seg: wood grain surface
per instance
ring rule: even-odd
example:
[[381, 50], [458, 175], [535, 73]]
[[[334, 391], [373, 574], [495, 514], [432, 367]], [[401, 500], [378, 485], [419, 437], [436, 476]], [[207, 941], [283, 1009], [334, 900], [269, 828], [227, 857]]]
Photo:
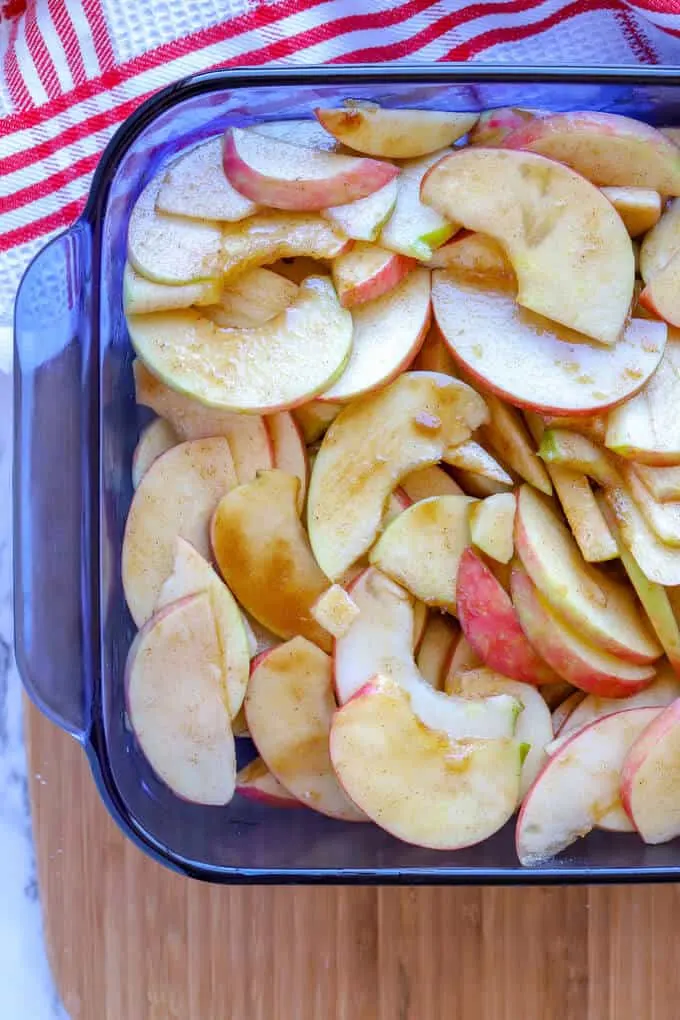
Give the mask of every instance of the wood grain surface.
[[680, 996], [679, 936], [680, 892], [676, 886], [529, 889], [212, 887], [178, 877], [150, 860], [122, 836], [99, 801], [84, 755], [74, 742], [27, 705], [26, 724], [34, 827], [48, 951], [55, 978], [71, 1020], [669, 1020], [678, 1016]]

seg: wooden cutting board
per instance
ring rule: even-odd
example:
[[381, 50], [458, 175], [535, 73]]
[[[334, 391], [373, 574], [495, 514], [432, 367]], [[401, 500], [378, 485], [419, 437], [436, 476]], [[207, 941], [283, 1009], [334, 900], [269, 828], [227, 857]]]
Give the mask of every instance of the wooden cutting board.
[[677, 886], [524, 889], [213, 887], [182, 879], [153, 862], [123, 837], [100, 802], [80, 747], [29, 706], [26, 719], [34, 829], [49, 959], [71, 1020], [644, 1020], [670, 1020], [677, 1017], [680, 992], [679, 941], [680, 892]]

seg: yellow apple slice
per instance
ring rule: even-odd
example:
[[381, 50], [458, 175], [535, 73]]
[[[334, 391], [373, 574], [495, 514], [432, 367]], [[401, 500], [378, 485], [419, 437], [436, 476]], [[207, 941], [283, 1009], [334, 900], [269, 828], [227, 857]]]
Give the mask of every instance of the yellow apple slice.
[[122, 553], [122, 580], [127, 604], [138, 628], [152, 616], [163, 584], [172, 571], [175, 555], [175, 544], [178, 536], [187, 540], [204, 557], [210, 557], [209, 524], [214, 510], [222, 496], [238, 483], [228, 443], [224, 438], [211, 438], [182, 443], [174, 447], [157, 459], [145, 475], [134, 495], [126, 522]]
[[302, 637], [296, 637], [264, 654], [255, 665], [250, 678], [245, 704], [246, 716], [250, 733], [260, 755], [275, 778], [303, 804], [324, 814], [347, 821], [365, 821], [364, 816], [345, 795], [336, 778], [331, 765], [328, 744], [335, 704], [332, 685], [332, 660], [314, 644]]
[[501, 493], [486, 498], [469, 506], [469, 521], [471, 541], [478, 549], [498, 562], [507, 563], [511, 560], [514, 552], [514, 521], [516, 509], [516, 500], [513, 493]]
[[333, 766], [341, 784], [357, 806], [377, 824], [401, 840], [432, 849], [456, 849], [483, 841], [503, 826], [512, 815], [518, 799], [522, 750], [518, 740], [456, 740], [439, 729], [424, 727], [412, 708], [408, 693], [388, 676], [376, 676], [333, 717], [329, 747]]
[[247, 799], [263, 804], [269, 807], [298, 808], [303, 806], [300, 801], [281, 785], [271, 773], [261, 758], [256, 758], [236, 774], [236, 792]]
[[276, 263], [280, 259], [304, 256], [316, 260], [333, 259], [347, 249], [351, 242], [336, 226], [316, 214], [290, 213], [267, 211], [258, 214], [239, 224], [224, 225], [222, 229], [224, 252], [222, 271], [225, 282], [231, 283], [244, 273], [257, 267]]
[[638, 237], [653, 228], [660, 218], [662, 210], [662, 200], [658, 192], [643, 187], [603, 187], [602, 192], [612, 204], [621, 217], [631, 238]]
[[177, 537], [173, 570], [162, 586], [156, 606], [155, 612], [185, 597], [205, 592], [209, 597], [215, 623], [222, 664], [222, 679], [225, 703], [232, 719], [238, 714], [244, 698], [249, 674], [249, 650], [248, 639], [240, 609], [229, 590], [206, 560], [183, 538]]
[[661, 503], [680, 501], [680, 466], [674, 467], [655, 467], [637, 463], [632, 463], [633, 470], [645, 485], [655, 500]]
[[472, 129], [477, 121], [477, 115], [469, 113], [454, 113], [416, 109], [386, 109], [371, 103], [347, 101], [344, 107], [339, 109], [317, 108], [314, 112], [322, 126], [340, 142], [356, 151], [376, 157], [406, 159], [422, 156], [436, 151], [452, 144]]
[[380, 233], [379, 243], [384, 248], [427, 262], [432, 258], [434, 250], [450, 238], [458, 228], [456, 223], [421, 201], [420, 190], [422, 181], [428, 171], [448, 149], [417, 160], [410, 161], [403, 166], [397, 182], [397, 200], [391, 215]]
[[348, 237], [358, 241], [375, 242], [380, 231], [393, 211], [397, 199], [398, 187], [395, 179], [365, 198], [350, 203], [330, 207], [321, 211], [321, 215], [330, 221]]
[[257, 205], [235, 190], [226, 178], [223, 167], [223, 137], [220, 135], [196, 146], [179, 157], [166, 172], [162, 179], [156, 201], [158, 211], [196, 219], [235, 222], [253, 215], [257, 210]]
[[680, 248], [680, 202], [673, 200], [667, 207], [658, 222], [647, 234], [642, 242], [640, 254], [640, 270], [643, 280], [647, 284], [669, 263], [671, 259]]
[[323, 277], [309, 277], [300, 287], [297, 299], [290, 307], [262, 326], [250, 329], [220, 329], [197, 311], [188, 311], [129, 317], [128, 326], [133, 346], [151, 371], [173, 388], [203, 403], [223, 410], [270, 413], [292, 407], [329, 388], [342, 373], [352, 352], [352, 315], [340, 307], [331, 282]]
[[198, 594], [173, 603], [148, 621], [133, 641], [127, 660], [125, 681], [128, 716], [139, 745], [154, 771], [173, 792], [185, 800], [206, 805], [225, 805], [234, 794], [236, 769], [235, 749], [230, 720], [222, 695], [220, 649], [209, 598], [206, 594]]
[[385, 388], [351, 404], [342, 411], [326, 433], [313, 468], [308, 498], [308, 525], [311, 544], [319, 564], [330, 579], [336, 580], [371, 547], [380, 529], [387, 499], [403, 478], [416, 469], [436, 464], [449, 448], [465, 441], [486, 418], [485, 403], [471, 388], [456, 380], [434, 373], [408, 372]]
[[263, 325], [282, 312], [293, 303], [298, 294], [298, 285], [274, 272], [263, 268], [255, 268], [230, 283], [210, 306], [204, 308], [202, 313], [217, 325], [224, 328], [249, 328]]
[[123, 306], [126, 314], [144, 314], [158, 311], [189, 307], [193, 305], [202, 306], [209, 305], [220, 299], [221, 283], [216, 280], [208, 280], [171, 286], [150, 280], [136, 272], [129, 262], [126, 262], [123, 274]]
[[618, 340], [627, 318], [633, 294], [634, 260], [630, 238], [618, 214], [598, 189], [567, 167], [532, 153], [497, 149], [467, 148], [444, 158], [429, 171], [421, 186], [422, 200], [444, 215], [470, 229], [491, 235], [503, 245], [517, 275], [520, 305], [608, 345]]
[[330, 651], [330, 635], [312, 618], [311, 607], [330, 585], [315, 562], [297, 511], [298, 479], [281, 471], [261, 472], [256, 479], [229, 492], [216, 508], [211, 527], [212, 548], [221, 575], [241, 605], [264, 626], [279, 637], [288, 638], [300, 634]]
[[442, 613], [434, 613], [429, 616], [416, 656], [416, 665], [423, 679], [436, 690], [443, 690], [444, 677], [454, 647], [460, 637], [460, 631], [454, 620]]
[[301, 432], [295, 420], [290, 412], [283, 411], [266, 417], [265, 422], [271, 444], [273, 462], [271, 466], [294, 476], [298, 478], [300, 483], [297, 502], [299, 515], [303, 512], [306, 496], [309, 470], [307, 453]]
[[148, 425], [141, 434], [133, 455], [132, 468], [132, 482], [135, 489], [139, 486], [141, 480], [153, 463], [164, 453], [180, 442], [179, 438], [170, 424], [162, 418], [157, 418]]
[[435, 465], [412, 472], [401, 481], [401, 487], [413, 504], [420, 500], [435, 496], [454, 495], [463, 495], [463, 491], [445, 470], [440, 467]]

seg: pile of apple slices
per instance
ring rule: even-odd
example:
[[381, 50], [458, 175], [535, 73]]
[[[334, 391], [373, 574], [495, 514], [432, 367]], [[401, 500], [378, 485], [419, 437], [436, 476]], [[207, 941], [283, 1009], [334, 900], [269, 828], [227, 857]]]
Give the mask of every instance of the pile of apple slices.
[[[225, 806], [235, 793], [276, 807], [307, 807], [342, 821], [372, 821], [403, 841], [445, 851], [476, 844], [494, 834], [516, 814], [518, 859], [528, 866], [557, 854], [594, 828], [639, 833], [649, 844], [680, 836], [680, 781], [675, 764], [680, 747], [680, 338], [680, 151], [668, 136], [642, 123], [614, 115], [506, 109], [474, 115], [347, 104], [315, 111], [317, 119], [236, 127], [185, 152], [148, 182], [131, 215], [123, 287], [138, 404], [156, 413], [139, 438], [131, 467], [134, 490], [123, 541], [122, 576], [127, 605], [138, 629], [125, 669], [128, 717], [153, 771], [179, 796], [206, 805]], [[236, 738], [251, 739], [259, 757], [237, 772]]]

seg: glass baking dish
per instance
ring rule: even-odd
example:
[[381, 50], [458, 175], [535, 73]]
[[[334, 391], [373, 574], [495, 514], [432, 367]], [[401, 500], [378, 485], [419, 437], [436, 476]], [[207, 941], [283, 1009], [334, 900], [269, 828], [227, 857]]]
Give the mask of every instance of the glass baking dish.
[[122, 310], [121, 290], [128, 218], [135, 200], [149, 179], [183, 147], [221, 132], [225, 127], [276, 119], [310, 118], [315, 105], [332, 105], [349, 96], [391, 106], [475, 111], [504, 105], [616, 111], [660, 125], [676, 124], [680, 85], [680, 68], [607, 69], [423, 65], [416, 67], [333, 67], [237, 70], [203, 74], [169, 86], [140, 107], [115, 134], [98, 165], [85, 211], [77, 222], [40, 252], [25, 274], [17, 297], [15, 331], [15, 441], [14, 454], [16, 655], [27, 692], [50, 718], [81, 742], [106, 805], [126, 834], [155, 858], [187, 875], [217, 882], [546, 883], [680, 879], [680, 843], [647, 847], [635, 836], [595, 832], [552, 863], [528, 870], [520, 867], [515, 856], [513, 823], [482, 845], [446, 854], [405, 845], [372, 825], [345, 824], [308, 811], [275, 810], [236, 796], [227, 808], [205, 808], [178, 799], [157, 779], [141, 754], [126, 721], [122, 676], [134, 630], [121, 587], [120, 557], [124, 523], [132, 495], [131, 458], [145, 414], [135, 405], [131, 349]]

